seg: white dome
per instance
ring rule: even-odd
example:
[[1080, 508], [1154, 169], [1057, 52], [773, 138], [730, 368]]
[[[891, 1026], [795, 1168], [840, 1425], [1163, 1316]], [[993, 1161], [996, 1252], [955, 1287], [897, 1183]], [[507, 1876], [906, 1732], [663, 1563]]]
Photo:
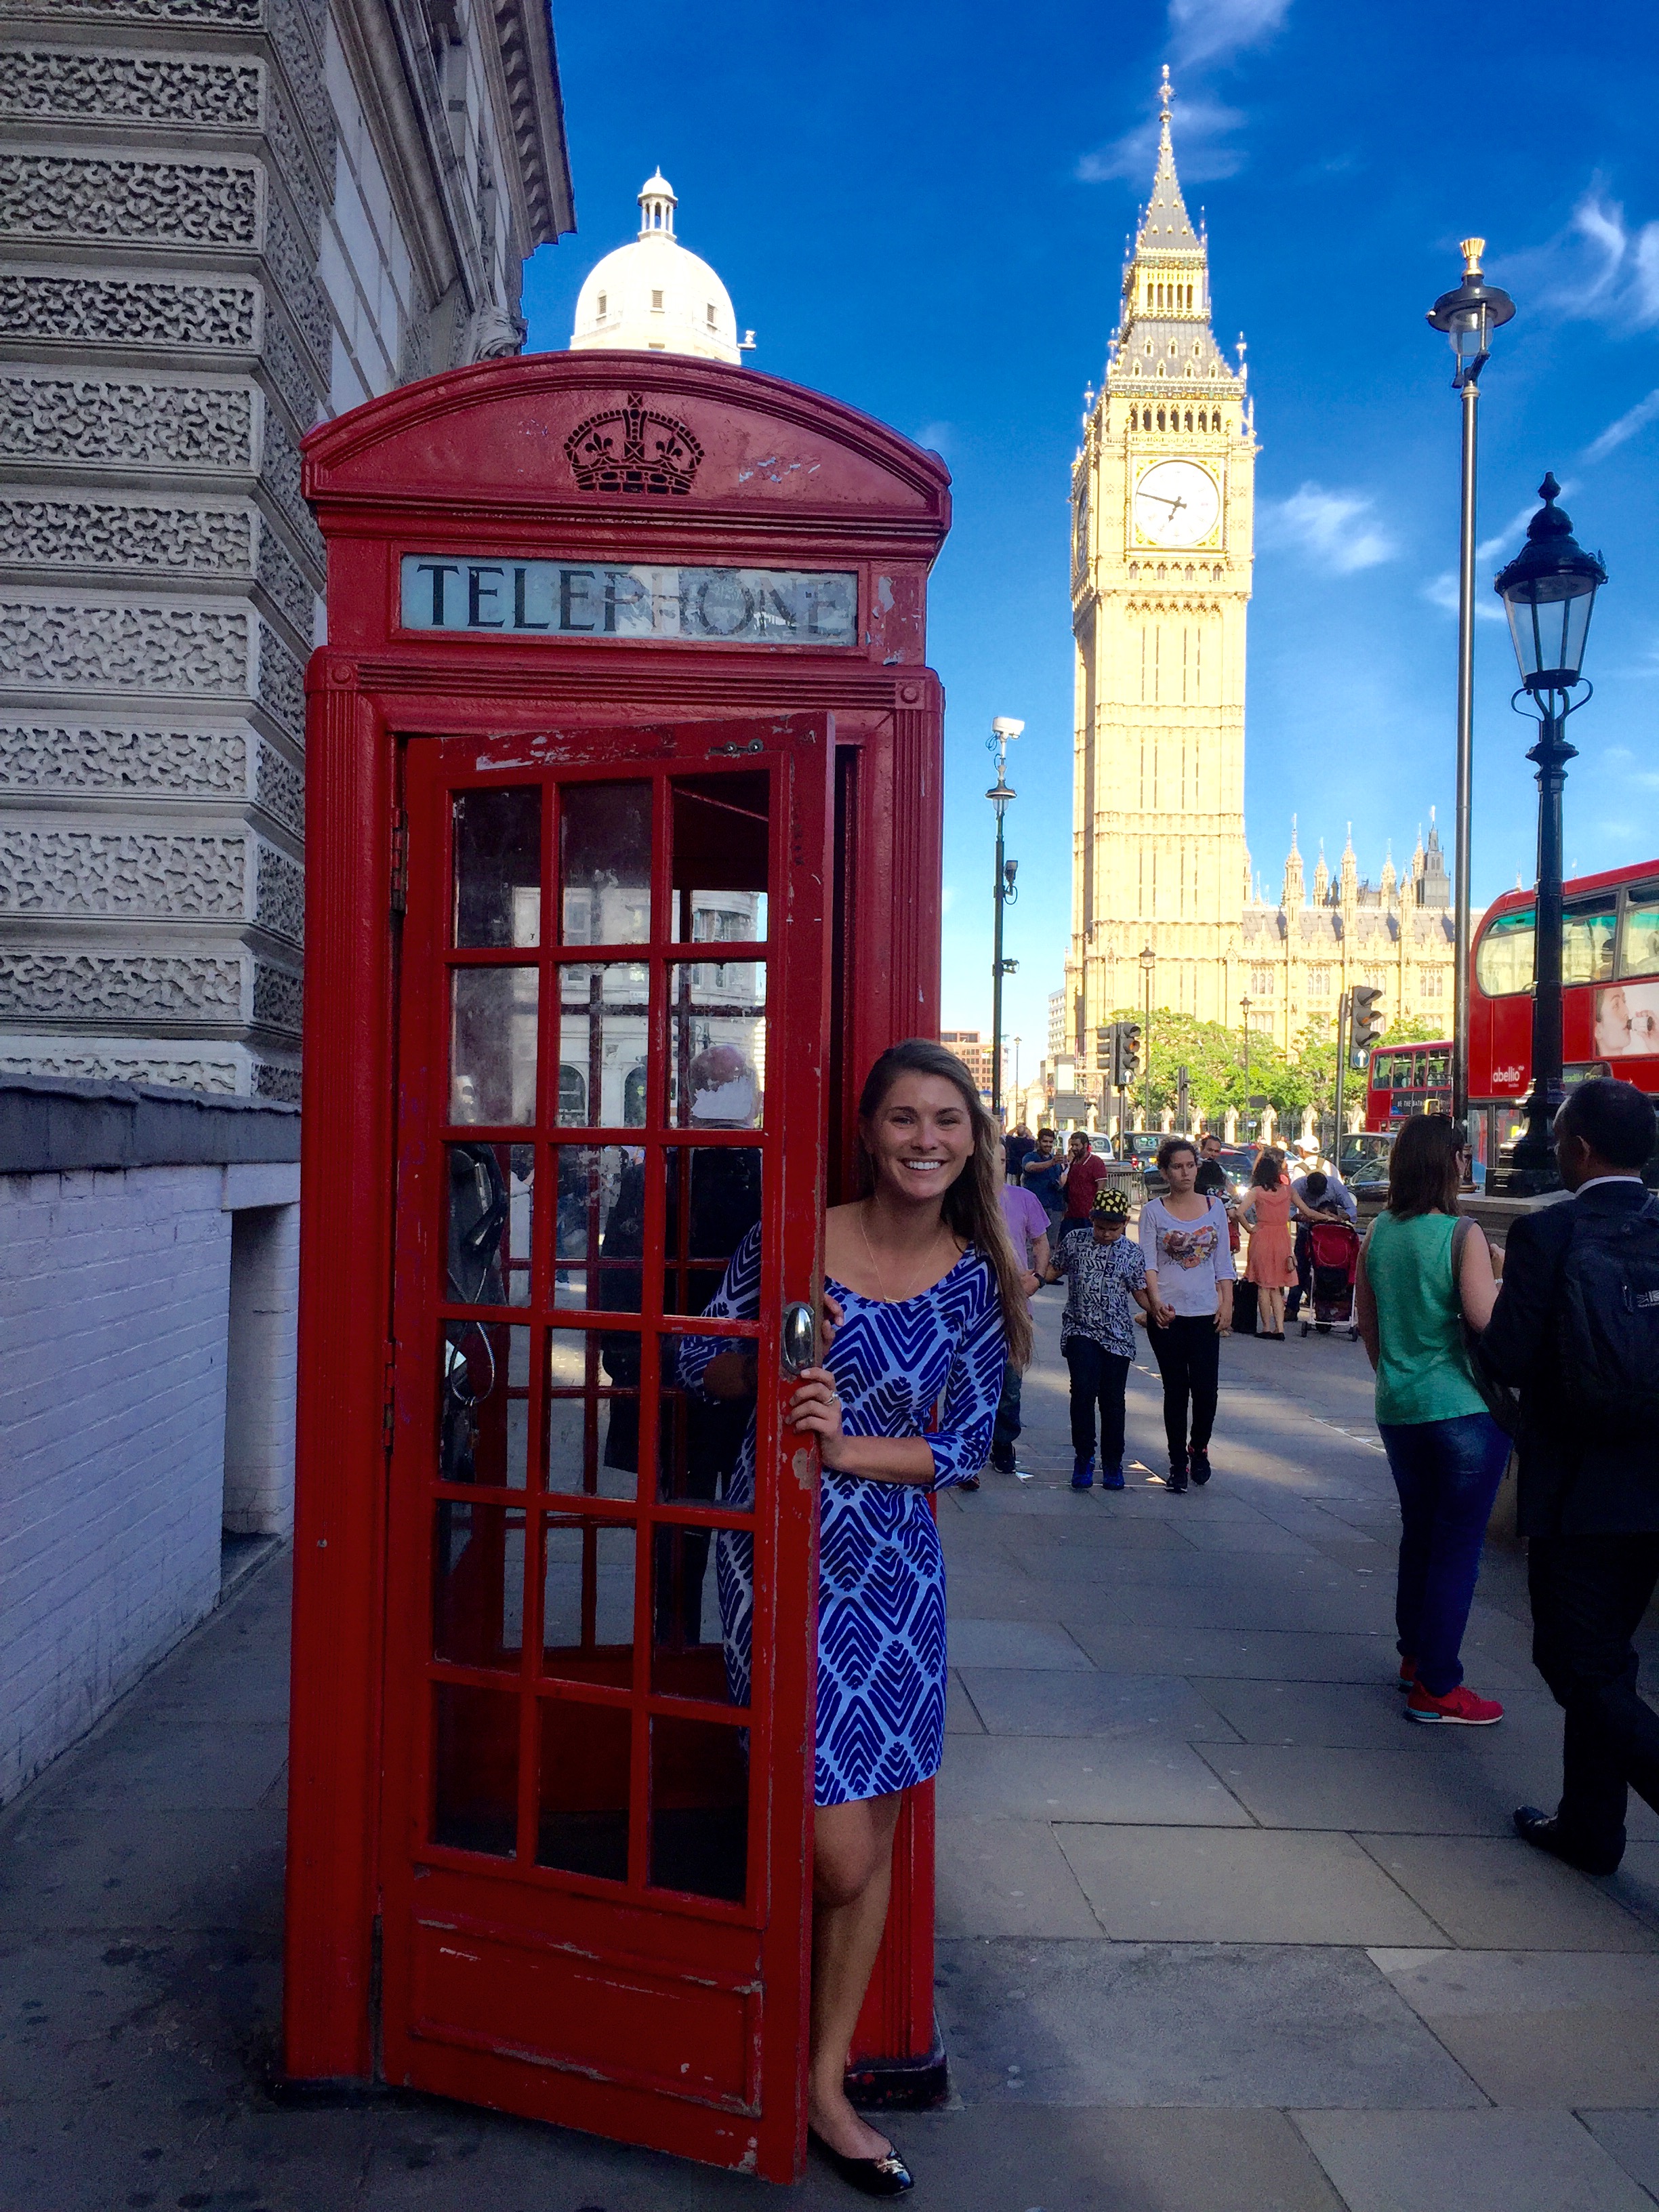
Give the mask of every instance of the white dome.
[[643, 221], [637, 239], [605, 256], [587, 276], [578, 296], [570, 349], [611, 349], [663, 351], [737, 363], [754, 340], [747, 332], [740, 343], [732, 305], [725, 286], [708, 264], [678, 244], [672, 232], [676, 196], [659, 170], [639, 193]]

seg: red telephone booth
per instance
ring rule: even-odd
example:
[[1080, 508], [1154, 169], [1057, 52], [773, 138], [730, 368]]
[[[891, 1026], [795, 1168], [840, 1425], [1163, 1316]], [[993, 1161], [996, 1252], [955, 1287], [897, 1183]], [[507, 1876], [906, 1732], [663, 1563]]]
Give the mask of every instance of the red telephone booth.
[[[308, 672], [309, 883], [296, 1579], [286, 1965], [286, 2068], [295, 2080], [381, 2079], [788, 2180], [804, 2154], [816, 1584], [813, 1464], [779, 1420], [781, 1315], [817, 1287], [820, 1215], [848, 1171], [857, 1084], [885, 1043], [936, 1025], [942, 700], [924, 659], [925, 582], [948, 525], [947, 473], [935, 459], [848, 408], [747, 370], [664, 356], [583, 353], [487, 364], [398, 391], [313, 433], [304, 480], [328, 544], [330, 636]], [[902, 2078], [933, 2069], [932, 1793], [901, 1829], [891, 1921], [859, 2038], [859, 2071]], [[758, 1322], [700, 1319], [733, 1248], [761, 1224]], [[699, 1362], [753, 1358], [758, 1400], [723, 1406], [693, 1387]], [[727, 1484], [752, 1405], [759, 1442], [751, 1494]], [[727, 1569], [739, 1551], [753, 1562], [753, 1620], [741, 1620]]]

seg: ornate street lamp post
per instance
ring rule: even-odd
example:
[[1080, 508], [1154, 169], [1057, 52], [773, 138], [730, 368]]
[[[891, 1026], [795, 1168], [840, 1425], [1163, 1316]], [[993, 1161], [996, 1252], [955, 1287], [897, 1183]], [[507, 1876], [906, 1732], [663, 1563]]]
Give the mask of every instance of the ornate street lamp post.
[[1559, 1187], [1552, 1138], [1554, 1115], [1564, 1098], [1561, 988], [1563, 930], [1562, 798], [1567, 763], [1577, 753], [1565, 736], [1565, 720], [1592, 695], [1580, 670], [1595, 594], [1607, 578], [1603, 562], [1576, 544], [1569, 517], [1555, 505], [1561, 488], [1549, 473], [1539, 489], [1545, 504], [1528, 526], [1526, 545], [1495, 579], [1495, 588], [1504, 602], [1522, 681], [1512, 701], [1516, 711], [1537, 717], [1540, 738], [1526, 756], [1536, 763], [1539, 805], [1531, 1092], [1526, 1105], [1526, 1128], [1509, 1152], [1508, 1190], [1531, 1194]]
[[1471, 237], [1461, 242], [1466, 266], [1460, 286], [1437, 298], [1426, 317], [1432, 326], [1448, 334], [1456, 359], [1453, 384], [1462, 400], [1462, 486], [1459, 581], [1459, 636], [1454, 854], [1455, 970], [1453, 1023], [1452, 1116], [1468, 1121], [1468, 1010], [1470, 938], [1470, 800], [1472, 774], [1474, 602], [1476, 529], [1476, 471], [1479, 377], [1488, 358], [1491, 332], [1513, 318], [1515, 304], [1506, 293], [1481, 281], [1480, 259], [1486, 240]]
[[1014, 901], [1018, 861], [1004, 860], [1004, 817], [1007, 805], [1018, 795], [1006, 781], [1006, 746], [1023, 733], [1024, 721], [1006, 717], [994, 718], [988, 747], [995, 760], [997, 781], [986, 795], [995, 809], [996, 822], [993, 976], [992, 1060], [992, 1115], [1000, 1129], [1002, 1115], [1002, 997], [1004, 975], [1015, 971], [1018, 963], [1003, 957], [1004, 908]]
[[1152, 981], [1156, 963], [1156, 954], [1149, 943], [1139, 957], [1143, 980], [1145, 1010], [1145, 1067], [1143, 1088], [1143, 1120], [1146, 1130], [1151, 1130], [1152, 1103]]
[[1243, 1051], [1244, 1140], [1248, 1141], [1249, 1121], [1249, 1066], [1251, 997], [1247, 994], [1241, 997], [1240, 1002], [1243, 1022]]

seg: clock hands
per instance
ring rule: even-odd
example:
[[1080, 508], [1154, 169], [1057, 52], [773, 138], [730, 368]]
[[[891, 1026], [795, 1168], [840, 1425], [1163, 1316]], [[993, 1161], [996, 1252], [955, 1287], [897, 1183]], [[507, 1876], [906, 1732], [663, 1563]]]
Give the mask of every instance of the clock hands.
[[1186, 507], [1188, 502], [1178, 495], [1172, 499], [1165, 495], [1153, 494], [1143, 489], [1139, 495], [1143, 499], [1165, 505], [1171, 510], [1171, 516]]

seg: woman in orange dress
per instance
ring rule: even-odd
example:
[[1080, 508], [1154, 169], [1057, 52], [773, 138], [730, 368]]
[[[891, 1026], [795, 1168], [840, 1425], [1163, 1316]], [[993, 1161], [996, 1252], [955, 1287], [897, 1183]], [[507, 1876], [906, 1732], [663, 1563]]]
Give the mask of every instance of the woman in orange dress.
[[1290, 1221], [1292, 1212], [1307, 1213], [1294, 1196], [1279, 1154], [1265, 1149], [1255, 1164], [1244, 1219], [1250, 1231], [1245, 1279], [1257, 1285], [1265, 1309], [1258, 1334], [1285, 1341], [1284, 1315], [1286, 1290], [1297, 1281]]

